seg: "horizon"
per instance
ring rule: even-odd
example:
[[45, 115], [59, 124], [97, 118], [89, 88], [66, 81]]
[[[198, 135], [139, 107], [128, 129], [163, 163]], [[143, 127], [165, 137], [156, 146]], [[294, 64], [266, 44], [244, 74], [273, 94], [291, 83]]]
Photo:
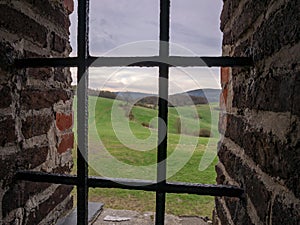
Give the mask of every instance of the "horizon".
[[[105, 91], [113, 93], [127, 93], [125, 92], [132, 93], [145, 94], [158, 95], [158, 93], [152, 92], [148, 92], [132, 91], [127, 91], [129, 90], [125, 91], [116, 90], [102, 89], [95, 89], [90, 87], [87, 89], [94, 91], [100, 91], [98, 92], [104, 91], [105, 93]], [[216, 90], [220, 91], [223, 89], [219, 88], [202, 88], [200, 89], [193, 89], [187, 90], [183, 92], [170, 93], [169, 95], [179, 94], [189, 92], [203, 90], [203, 91], [208, 90]], [[77, 84], [73, 85], [72, 83], [72, 87], [77, 87]]]

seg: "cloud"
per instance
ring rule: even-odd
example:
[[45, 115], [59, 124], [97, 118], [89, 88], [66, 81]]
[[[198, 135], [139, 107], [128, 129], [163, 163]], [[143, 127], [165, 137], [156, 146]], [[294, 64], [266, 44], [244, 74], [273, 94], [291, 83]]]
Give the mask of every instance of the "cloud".
[[[147, 0], [106, 0], [96, 1], [91, 1], [90, 12], [90, 53], [93, 55], [102, 55], [110, 51], [110, 56], [123, 55], [129, 55], [133, 56], [142, 55], [153, 55], [158, 54], [158, 44], [144, 46], [141, 48], [132, 49], [126, 54], [127, 49], [117, 47], [128, 43], [149, 40], [159, 40], [159, 1]], [[170, 40], [178, 45], [182, 46], [182, 48], [172, 47], [170, 52], [174, 55], [221, 56], [221, 33], [219, 30], [219, 20], [222, 4], [222, 0], [171, 0], [171, 7]], [[123, 68], [121, 73], [115, 76], [110, 82], [110, 88], [121, 88], [133, 82], [130, 88], [147, 92], [153, 92], [157, 83], [157, 69], [153, 69], [151, 76], [156, 78], [152, 81], [138, 84], [138, 78], [133, 79], [134, 76], [138, 77], [149, 76], [149, 71], [145, 69], [132, 70]], [[219, 69], [208, 69], [204, 72], [199, 69], [187, 69], [191, 74], [192, 80], [187, 79], [179, 72], [172, 72], [174, 78], [184, 90], [192, 89], [197, 86], [194, 81], [196, 80], [203, 88], [208, 87], [219, 88]], [[94, 88], [99, 87], [105, 82], [105, 78], [112, 70], [98, 68], [95, 72], [91, 72], [90, 77], [90, 85]], [[77, 14], [73, 13], [71, 17], [71, 41], [74, 51], [72, 55], [76, 55], [76, 18]], [[184, 50], [184, 48], [189, 49], [189, 51]]]

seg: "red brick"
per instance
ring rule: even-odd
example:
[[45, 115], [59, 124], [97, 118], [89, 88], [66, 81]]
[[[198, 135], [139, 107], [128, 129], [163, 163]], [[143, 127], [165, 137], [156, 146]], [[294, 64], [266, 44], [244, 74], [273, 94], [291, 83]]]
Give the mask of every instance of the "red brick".
[[222, 67], [221, 70], [221, 82], [222, 86], [228, 83], [229, 82], [230, 72], [230, 68], [228, 67]]
[[74, 10], [74, 1], [72, 0], [64, 0], [64, 6], [69, 14], [71, 14]]
[[61, 154], [69, 150], [70, 149], [72, 149], [74, 145], [74, 134], [73, 132], [71, 133], [65, 134], [61, 136], [60, 141], [58, 146], [58, 150], [57, 150], [59, 154]]
[[61, 131], [64, 131], [72, 127], [73, 123], [73, 113], [67, 114], [61, 113], [57, 113], [56, 116], [56, 124], [57, 128]]

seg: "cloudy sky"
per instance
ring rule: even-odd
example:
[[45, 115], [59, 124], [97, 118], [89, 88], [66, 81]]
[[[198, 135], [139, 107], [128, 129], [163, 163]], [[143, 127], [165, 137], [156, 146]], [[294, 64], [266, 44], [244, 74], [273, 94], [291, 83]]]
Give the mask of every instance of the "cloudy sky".
[[[158, 54], [159, 24], [159, 0], [91, 0], [90, 7], [90, 54], [94, 56], [152, 56]], [[171, 27], [170, 38], [171, 44], [170, 55], [205, 56], [221, 56], [221, 33], [219, 29], [219, 21], [222, 5], [222, 0], [171, 0]], [[90, 68], [90, 88], [118, 91], [130, 91], [149, 92], [153, 93], [157, 92], [157, 86], [158, 68]], [[170, 93], [201, 88], [219, 88], [219, 69], [215, 68], [172, 68], [170, 71]], [[77, 12], [75, 11], [71, 16], [71, 44], [73, 49], [72, 56], [76, 56], [76, 34]], [[73, 75], [73, 82], [76, 83], [76, 71], [72, 69]]]

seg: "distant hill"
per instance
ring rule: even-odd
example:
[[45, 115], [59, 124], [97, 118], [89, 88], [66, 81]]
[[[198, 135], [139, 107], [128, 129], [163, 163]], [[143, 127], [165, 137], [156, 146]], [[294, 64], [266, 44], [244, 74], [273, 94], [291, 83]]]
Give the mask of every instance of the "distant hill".
[[114, 92], [115, 96], [116, 94], [116, 99], [130, 101], [135, 101], [139, 99], [142, 99], [148, 97], [157, 96], [154, 94], [147, 93], [135, 92]]
[[[180, 93], [169, 96], [170, 100], [177, 105], [183, 105], [185, 104], [181, 102], [187, 102], [186, 106], [187, 105], [193, 104], [189, 100], [192, 99], [194, 105], [195, 104], [206, 104], [209, 102], [219, 102], [219, 99], [221, 91], [220, 89], [197, 89], [195, 90], [188, 91], [185, 93]], [[155, 104], [157, 101], [157, 95], [153, 94], [144, 93], [138, 92], [115, 92], [117, 96], [117, 99], [121, 100], [130, 101], [135, 101], [139, 100], [140, 103], [151, 104]], [[190, 97], [189, 99], [186, 95], [187, 93]]]
[[219, 102], [220, 95], [221, 91], [220, 89], [195, 89], [197, 90], [192, 90], [187, 92], [187, 94], [189, 94], [191, 96], [205, 97], [206, 98], [208, 102]]
[[[205, 97], [197, 96], [190, 96], [185, 93], [180, 93], [182, 94], [176, 94], [169, 96], [169, 106], [172, 107], [178, 106], [193, 105], [206, 104], [208, 103], [206, 98]], [[149, 107], [150, 106], [154, 106], [154, 107], [158, 105], [158, 96], [149, 96], [138, 100], [135, 105], [137, 105]]]
[[[206, 104], [210, 102], [219, 102], [220, 95], [221, 91], [220, 89], [198, 89], [194, 90], [191, 90], [184, 93], [180, 93], [174, 94], [169, 96], [170, 101], [174, 106], [178, 106], [196, 104]], [[137, 104], [142, 104], [157, 105], [158, 100], [157, 95], [148, 93], [136, 92], [129, 92], [131, 91], [123, 92], [118, 92], [102, 91], [91, 89], [88, 90], [90, 96], [96, 96], [113, 99], [116, 99], [129, 102], [137, 102]], [[76, 86], [73, 86], [74, 94], [76, 91]], [[189, 97], [186, 97], [188, 93]]]
[[[88, 95], [90, 96], [94, 96], [106, 98], [111, 99], [116, 99], [117, 95], [113, 92], [107, 91], [103, 91], [92, 89], [89, 88], [88, 91]], [[75, 85], [73, 86], [72, 87], [73, 92], [76, 96], [77, 89], [77, 86]]]

